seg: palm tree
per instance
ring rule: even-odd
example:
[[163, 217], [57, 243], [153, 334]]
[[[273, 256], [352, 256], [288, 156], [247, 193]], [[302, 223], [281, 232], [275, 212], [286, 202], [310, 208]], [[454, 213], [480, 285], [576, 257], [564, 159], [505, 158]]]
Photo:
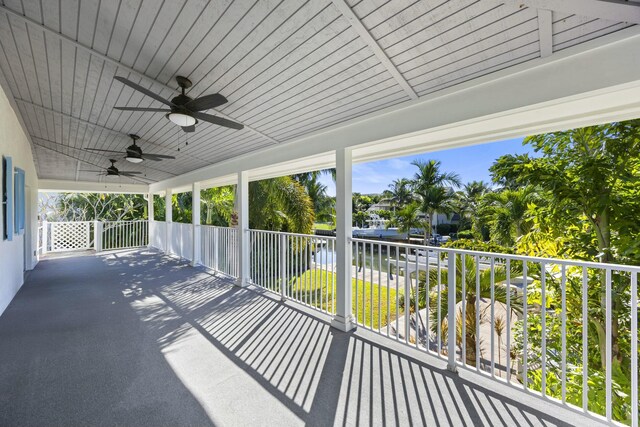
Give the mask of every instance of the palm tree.
[[505, 318], [501, 316], [500, 317], [496, 317], [494, 321], [494, 331], [498, 338], [498, 364], [502, 363], [501, 362], [501, 354], [502, 336], [504, 332], [506, 325]]
[[410, 233], [412, 229], [421, 228], [425, 226], [424, 222], [420, 217], [420, 207], [417, 202], [413, 202], [393, 214], [390, 221], [387, 224], [387, 228], [393, 227], [397, 227], [401, 233], [407, 233], [407, 241], [410, 242]]
[[392, 203], [395, 211], [395, 207], [403, 207], [409, 204], [415, 199], [411, 190], [411, 181], [405, 178], [401, 178], [395, 180], [389, 185], [390, 189], [388, 196]]
[[450, 214], [454, 212], [455, 193], [446, 186], [459, 187], [461, 183], [459, 175], [448, 172], [440, 172], [441, 162], [433, 160], [425, 161], [416, 160], [411, 163], [418, 168], [418, 172], [416, 172], [412, 181], [412, 185], [414, 192], [418, 195], [420, 202], [420, 207], [426, 218], [427, 227], [425, 227], [425, 245], [429, 241], [431, 229], [431, 221], [433, 216], [436, 212]]
[[328, 220], [332, 219], [332, 210], [334, 203], [334, 199], [326, 195], [327, 187], [319, 181], [318, 176], [313, 176], [306, 180], [305, 180], [303, 184], [312, 202], [315, 214], [318, 220]]
[[218, 187], [208, 188], [201, 191], [201, 202], [204, 212], [205, 224], [209, 225], [228, 226], [234, 209], [234, 186], [224, 186], [222, 187]]
[[315, 218], [312, 201], [303, 186], [292, 177], [282, 177], [250, 182], [249, 187], [249, 224], [251, 228], [278, 231], [284, 231], [307, 234], [311, 232]]
[[502, 245], [508, 246], [512, 246], [519, 237], [528, 232], [531, 226], [528, 220], [527, 210], [530, 203], [534, 202], [536, 194], [534, 188], [529, 186], [514, 190], [510, 189], [506, 189], [500, 192], [492, 193], [485, 195], [480, 211], [480, 215], [488, 225], [490, 230], [491, 239]]
[[467, 229], [471, 228], [473, 222], [477, 220], [478, 216], [477, 214], [481, 201], [485, 195], [491, 192], [491, 186], [483, 181], [473, 181], [463, 185], [463, 188], [457, 192], [456, 209], [461, 218], [460, 229]]
[[[480, 271], [479, 280], [479, 293], [476, 292], [476, 262], [474, 256], [464, 256], [466, 293], [463, 300], [462, 289], [462, 259], [458, 256], [456, 260], [456, 299], [460, 304], [464, 304], [466, 317], [465, 331], [466, 357], [468, 364], [475, 366], [476, 355], [480, 348], [480, 338], [476, 336], [477, 325], [475, 317], [479, 317], [481, 323], [485, 313], [480, 312], [476, 315], [476, 302], [480, 299], [491, 299], [491, 270]], [[446, 322], [448, 313], [448, 271], [443, 268], [440, 272], [440, 282], [438, 282], [438, 269], [434, 268], [429, 270], [429, 305], [431, 321], [431, 329], [437, 333], [439, 327], [441, 335]], [[507, 287], [497, 283], [506, 280], [506, 271], [505, 267], [495, 266], [494, 271], [494, 301], [506, 305]], [[420, 278], [420, 286], [418, 296], [418, 303], [421, 308], [427, 305], [427, 289], [424, 272]], [[511, 310], [516, 313], [522, 313], [522, 302], [520, 297], [515, 291], [511, 289], [510, 302]], [[512, 262], [511, 269], [511, 277], [517, 277], [521, 267]], [[438, 322], [438, 292], [440, 292], [440, 313], [441, 323]], [[460, 348], [463, 339], [461, 332], [457, 337]]]

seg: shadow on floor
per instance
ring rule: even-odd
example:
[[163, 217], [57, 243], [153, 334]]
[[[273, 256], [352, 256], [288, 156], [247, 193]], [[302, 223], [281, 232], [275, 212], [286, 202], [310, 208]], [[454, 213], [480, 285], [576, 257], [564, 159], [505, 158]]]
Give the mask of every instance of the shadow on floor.
[[384, 345], [384, 339], [365, 332], [342, 333], [330, 328], [326, 320], [261, 292], [232, 286], [230, 281], [151, 251], [140, 250], [82, 258], [53, 260], [40, 264], [0, 321], [0, 424], [34, 424], [263, 425], [566, 425], [550, 411], [535, 409], [523, 404], [517, 393], [508, 396]]

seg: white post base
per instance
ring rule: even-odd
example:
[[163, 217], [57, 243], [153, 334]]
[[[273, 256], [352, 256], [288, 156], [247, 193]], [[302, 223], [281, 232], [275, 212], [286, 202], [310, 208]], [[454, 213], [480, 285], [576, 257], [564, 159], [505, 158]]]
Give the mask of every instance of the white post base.
[[331, 327], [335, 328], [343, 332], [348, 332], [356, 328], [356, 324], [353, 319], [352, 316], [348, 316], [348, 319], [338, 315], [335, 315], [331, 322]]

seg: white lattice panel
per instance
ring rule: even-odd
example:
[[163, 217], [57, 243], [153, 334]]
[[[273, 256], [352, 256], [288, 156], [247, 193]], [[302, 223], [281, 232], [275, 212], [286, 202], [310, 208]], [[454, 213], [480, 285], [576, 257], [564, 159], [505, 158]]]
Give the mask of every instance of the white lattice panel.
[[91, 248], [91, 243], [90, 222], [55, 222], [51, 224], [51, 251], [55, 252], [62, 251], [87, 249]]

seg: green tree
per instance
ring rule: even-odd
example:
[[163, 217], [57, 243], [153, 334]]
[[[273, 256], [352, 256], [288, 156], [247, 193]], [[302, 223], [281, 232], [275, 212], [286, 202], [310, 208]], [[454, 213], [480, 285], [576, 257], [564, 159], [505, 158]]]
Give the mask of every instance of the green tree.
[[414, 196], [412, 190], [412, 184], [410, 180], [405, 178], [401, 178], [393, 181], [389, 186], [390, 190], [387, 196], [391, 201], [394, 210], [397, 208], [401, 208], [409, 204], [414, 200]]
[[307, 234], [311, 232], [315, 219], [312, 201], [302, 185], [291, 177], [280, 177], [264, 180], [249, 182], [249, 224], [250, 228], [301, 233]]
[[533, 187], [528, 186], [517, 189], [506, 189], [502, 191], [489, 193], [485, 194], [477, 211], [477, 216], [481, 218], [482, 222], [489, 227], [491, 240], [505, 246], [513, 246], [518, 238], [519, 238], [530, 230], [532, 223], [529, 217], [528, 210], [530, 204], [534, 203], [536, 197], [536, 193]]
[[98, 220], [107, 221], [138, 220], [147, 218], [147, 202], [142, 195], [107, 193], [53, 193], [40, 198], [39, 206], [40, 218], [52, 221], [83, 221]]
[[435, 213], [443, 213], [448, 215], [454, 212], [455, 206], [455, 194], [453, 190], [446, 186], [459, 187], [461, 184], [459, 176], [455, 173], [440, 171], [441, 162], [433, 160], [425, 161], [416, 160], [411, 163], [418, 168], [418, 172], [416, 172], [412, 181], [412, 187], [420, 202], [420, 208], [426, 217], [425, 238], [425, 243], [429, 241], [431, 230], [431, 224], [432, 218]]
[[407, 242], [410, 242], [410, 233], [412, 229], [426, 228], [428, 225], [420, 216], [420, 206], [416, 201], [405, 206], [401, 209], [395, 212], [387, 224], [387, 228], [396, 226], [401, 233], [407, 233]]
[[230, 223], [232, 213], [234, 209], [234, 198], [235, 190], [234, 186], [223, 186], [221, 187], [214, 187], [201, 190], [201, 199], [202, 211], [201, 218], [204, 219], [204, 224], [210, 225], [223, 226], [227, 227]]
[[482, 230], [486, 228], [478, 213], [481, 202], [485, 196], [491, 192], [491, 187], [483, 181], [473, 181], [464, 185], [462, 189], [456, 193], [456, 199], [455, 206], [456, 210], [460, 215], [460, 219], [459, 230], [464, 230], [475, 229], [480, 231], [478, 237], [483, 237]]
[[[534, 255], [580, 258], [594, 261], [636, 264], [640, 263], [640, 119], [527, 137], [524, 143], [531, 145], [539, 157], [526, 155], [501, 157], [491, 168], [494, 181], [508, 184], [511, 188], [536, 185], [547, 203], [529, 207], [532, 224], [532, 231], [522, 236], [517, 246], [519, 252]], [[604, 377], [607, 366], [612, 370], [613, 383], [614, 416], [616, 420], [629, 422], [630, 333], [629, 290], [629, 277], [618, 273], [611, 274], [611, 325], [606, 324], [605, 275], [596, 269], [588, 269], [588, 338], [589, 408], [603, 414]], [[547, 354], [548, 361], [547, 394], [559, 397], [562, 388], [557, 384], [559, 344], [562, 334], [567, 334], [569, 365], [576, 368], [569, 373], [568, 384], [572, 400], [581, 395], [582, 362], [579, 357], [582, 343], [579, 333], [582, 327], [581, 291], [582, 270], [568, 270], [566, 275], [567, 303], [567, 319], [578, 319], [572, 327], [564, 331], [557, 325], [560, 321], [558, 296], [563, 288], [561, 282], [551, 274], [547, 275]], [[533, 312], [527, 327], [532, 332], [540, 327], [540, 316]], [[530, 383], [540, 387], [541, 372], [533, 371]], [[606, 356], [606, 342], [608, 332], [612, 343], [610, 360]], [[540, 280], [536, 279], [532, 286], [532, 292], [540, 292]]]

